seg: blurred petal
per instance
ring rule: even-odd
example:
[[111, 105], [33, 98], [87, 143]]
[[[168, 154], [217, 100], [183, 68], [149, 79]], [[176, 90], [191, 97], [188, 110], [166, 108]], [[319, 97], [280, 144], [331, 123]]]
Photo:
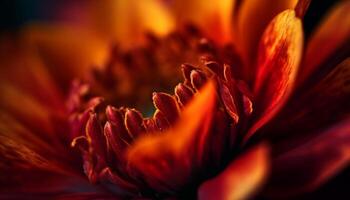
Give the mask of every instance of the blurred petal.
[[255, 193], [254, 192], [264, 181], [267, 174], [269, 164], [268, 159], [268, 147], [265, 145], [259, 145], [245, 153], [229, 164], [229, 166], [217, 176], [212, 179], [205, 182], [199, 187], [198, 194], [198, 198], [201, 200], [236, 200], [245, 199]]
[[49, 71], [53, 76], [54, 80], [67, 88], [74, 76], [76, 78], [81, 78], [87, 75], [92, 67], [103, 66], [109, 51], [108, 46], [109, 44], [107, 40], [99, 38], [97, 36], [86, 30], [61, 25], [51, 26], [39, 25], [35, 26], [33, 25], [23, 31], [24, 41], [33, 47], [33, 51], [37, 51], [44, 61]]
[[268, 192], [272, 195], [276, 195], [280, 197], [285, 197], [292, 194], [302, 192], [309, 192], [322, 184], [336, 174], [342, 169], [350, 164], [350, 118], [347, 118], [327, 130], [319, 131], [317, 135], [304, 143], [276, 157], [273, 162], [272, 170], [273, 170], [271, 182]]
[[174, 1], [174, 10], [176, 18], [180, 24], [192, 23], [200, 27], [209, 38], [212, 39], [220, 44], [223, 44], [230, 41], [231, 37], [232, 17], [232, 13], [234, 9], [235, 0], [221, 0], [214, 3], [209, 0], [197, 0], [189, 1], [183, 0]]
[[333, 54], [336, 50], [344, 45], [350, 45], [346, 43], [350, 38], [350, 1], [341, 1], [337, 6], [332, 9], [330, 13], [326, 17], [321, 24], [315, 31], [311, 37], [307, 45], [305, 59], [303, 65], [301, 69], [299, 80], [302, 81], [304, 80], [311, 74], [325, 61]]
[[254, 93], [256, 100], [259, 104], [257, 109], [258, 117], [259, 117], [253, 126], [248, 132], [245, 139], [247, 139], [253, 135], [256, 131], [258, 129], [268, 122], [279, 110], [289, 96], [292, 89], [301, 58], [303, 39], [301, 20], [295, 16], [294, 10], [286, 10], [275, 17], [271, 22], [265, 31], [261, 41], [260, 46], [257, 74], [254, 90]]
[[206, 140], [209, 136], [209, 128], [211, 123], [212, 113], [216, 102], [215, 89], [214, 83], [210, 81], [203, 88], [193, 100], [189, 102], [180, 114], [180, 118], [173, 128], [161, 133], [148, 134], [142, 138], [137, 139], [134, 144], [129, 150], [127, 156], [130, 172], [142, 177], [146, 177], [146, 180], [151, 187], [163, 191], [167, 191], [180, 188], [191, 180], [189, 177], [194, 173], [194, 170], [201, 166], [205, 155], [204, 155]]
[[142, 43], [146, 32], [151, 32], [159, 36], [162, 36], [170, 32], [174, 27], [174, 21], [168, 10], [158, 0], [145, 0], [141, 1], [135, 0], [122, 1], [109, 0], [105, 1], [91, 1], [90, 4], [89, 10], [87, 11], [90, 15], [92, 23], [90, 28], [97, 31], [102, 37], [108, 38], [113, 41], [117, 41], [122, 48], [132, 48], [141, 43]]
[[266, 27], [269, 23], [276, 15], [284, 10], [289, 9], [293, 9], [296, 5], [298, 0], [281, 0], [277, 1], [273, 0], [264, 1], [258, 0], [244, 0], [240, 6], [235, 23], [235, 27], [237, 34], [237, 39], [235, 39], [237, 45], [247, 67], [250, 67], [247, 70], [248, 76], [252, 69], [251, 67], [255, 63], [255, 59], [257, 54], [257, 48], [261, 37]]
[[4, 112], [11, 113], [12, 116], [21, 123], [27, 126], [30, 130], [34, 130], [38, 136], [46, 139], [50, 141], [58, 141], [58, 137], [54, 135], [55, 131], [54, 129], [55, 125], [52, 121], [54, 117], [54, 109], [52, 109], [48, 106], [43, 104], [38, 101], [31, 95], [24, 91], [14, 87], [10, 84], [6, 84], [0, 83], [0, 91], [2, 96], [2, 100], [0, 102], [0, 109], [4, 115]]
[[[7, 37], [0, 37], [0, 84], [3, 89], [8, 85], [12, 88], [27, 94], [32, 98], [45, 105], [53, 109], [62, 110], [65, 104], [62, 102], [63, 96], [57, 85], [53, 80], [42, 60], [34, 49], [25, 43], [19, 37], [11, 36]], [[1, 101], [5, 101], [6, 97], [5, 98]], [[16, 100], [22, 100], [21, 98]], [[5, 92], [0, 92], [2, 94]]]

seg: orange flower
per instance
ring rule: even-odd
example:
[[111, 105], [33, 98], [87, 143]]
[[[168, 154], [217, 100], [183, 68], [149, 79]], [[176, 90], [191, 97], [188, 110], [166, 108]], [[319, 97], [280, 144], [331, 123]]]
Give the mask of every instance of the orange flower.
[[[75, 26], [29, 28], [16, 38], [12, 36], [3, 36], [0, 43], [1, 79], [0, 90], [2, 97], [0, 104], [0, 184], [1, 198], [45, 198], [120, 199], [140, 198], [161, 199], [166, 198], [183, 199], [194, 198], [203, 199], [290, 198], [313, 191], [349, 165], [350, 156], [349, 133], [350, 128], [349, 107], [350, 93], [349, 86], [350, 72], [349, 47], [350, 29], [349, 0], [339, 3], [305, 43], [302, 20], [310, 2], [301, 0], [265, 1], [251, 0], [239, 1], [223, 0], [214, 5], [206, 1], [156, 1], [148, 0], [143, 2], [129, 1], [88, 2], [79, 8], [83, 15]], [[153, 94], [154, 110], [147, 99], [152, 92], [162, 90]], [[143, 112], [130, 108], [124, 106], [135, 106]], [[111, 42], [116, 44], [110, 52]], [[174, 94], [168, 90], [174, 87]]]

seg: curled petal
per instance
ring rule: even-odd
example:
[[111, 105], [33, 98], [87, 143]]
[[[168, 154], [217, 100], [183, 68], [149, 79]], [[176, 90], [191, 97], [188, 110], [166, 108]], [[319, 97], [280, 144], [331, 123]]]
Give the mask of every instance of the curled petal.
[[90, 145], [91, 150], [100, 156], [103, 157], [105, 156], [105, 148], [106, 142], [103, 133], [102, 128], [97, 118], [97, 115], [92, 113], [91, 112], [90, 117], [86, 125], [86, 137]]
[[288, 98], [293, 88], [296, 75], [301, 57], [303, 40], [301, 20], [296, 17], [294, 10], [285, 10], [274, 18], [266, 29], [261, 41], [260, 46], [258, 68], [256, 80], [254, 89], [254, 93], [256, 100], [259, 104], [257, 108], [257, 112], [260, 118], [255, 123], [251, 129], [247, 132], [246, 140], [275, 115]]
[[235, 160], [230, 163], [226, 169], [217, 176], [203, 183], [199, 188], [198, 192], [198, 196], [200, 200], [235, 200], [245, 199], [253, 194], [256, 189], [264, 182], [269, 167], [268, 156], [268, 149], [266, 145], [258, 145], [252, 149], [242, 155]]
[[157, 110], [155, 111], [157, 112], [155, 112], [153, 117], [155, 121], [156, 125], [160, 131], [166, 130], [166, 129], [170, 127], [170, 124], [161, 111]]
[[169, 123], [173, 124], [178, 117], [179, 113], [179, 107], [174, 97], [170, 96], [169, 94], [163, 93], [154, 93], [153, 96], [153, 100], [155, 107], [163, 113], [167, 119]]
[[136, 140], [134, 145], [127, 151], [127, 159], [130, 173], [144, 177], [148, 184], [153, 188], [160, 191], [171, 191], [183, 187], [190, 179], [189, 177], [202, 163], [204, 156], [203, 154], [207, 140], [209, 129], [211, 123], [212, 113], [215, 103], [215, 85], [210, 80], [199, 93], [182, 111], [178, 122], [171, 128], [160, 134], [148, 134], [143, 137]]
[[312, 35], [307, 45], [306, 50], [305, 59], [300, 74], [299, 81], [304, 81], [310, 75], [325, 61], [339, 48], [340, 48], [344, 45], [350, 45], [347, 43], [350, 39], [350, 1], [342, 1], [335, 7], [331, 11], [321, 24]]
[[142, 133], [146, 130], [144, 130], [142, 114], [138, 111], [134, 109], [126, 109], [125, 116], [125, 125], [130, 135], [136, 138]]
[[226, 84], [225, 83], [221, 83], [223, 84], [220, 84], [220, 90], [221, 98], [227, 111], [236, 124], [238, 123], [239, 117], [235, 101], [234, 100], [233, 96], [229, 90]]
[[192, 70], [190, 74], [190, 78], [192, 86], [194, 89], [198, 90], [204, 85], [206, 81], [206, 77], [203, 72], [202, 72], [198, 70]]
[[110, 122], [115, 128], [115, 132], [118, 133], [118, 137], [120, 137], [120, 138], [128, 143], [129, 143], [132, 141], [133, 137], [126, 129], [124, 121], [123, 115], [120, 110], [117, 109], [111, 106], [107, 106], [106, 111], [106, 115], [109, 123]]
[[181, 83], [179, 83], [175, 88], [175, 94], [179, 103], [183, 106], [184, 106], [189, 102], [193, 95], [193, 91], [187, 86]]

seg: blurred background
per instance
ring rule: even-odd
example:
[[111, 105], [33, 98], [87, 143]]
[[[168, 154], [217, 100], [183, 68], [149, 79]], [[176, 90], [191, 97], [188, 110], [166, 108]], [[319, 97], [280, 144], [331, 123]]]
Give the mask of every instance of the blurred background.
[[[35, 23], [40, 22], [48, 23], [53, 22], [76, 23], [83, 23], [84, 18], [85, 18], [87, 6], [92, 2], [89, 0], [44, 0], [46, 1], [38, 0], [2, 0], [0, 3], [0, 32], [9, 31], [14, 31], [25, 25], [35, 22]], [[340, 0], [316, 0], [311, 2], [310, 7], [305, 17], [305, 32], [309, 33], [315, 25], [330, 7]], [[158, 0], [167, 5], [171, 5], [173, 0]]]

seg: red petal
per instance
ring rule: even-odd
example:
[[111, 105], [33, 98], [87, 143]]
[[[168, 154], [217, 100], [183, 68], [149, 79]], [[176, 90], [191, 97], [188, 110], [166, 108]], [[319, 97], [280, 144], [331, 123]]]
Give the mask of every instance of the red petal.
[[202, 72], [198, 70], [192, 70], [190, 76], [191, 83], [193, 88], [197, 90], [198, 90], [204, 85], [206, 81], [206, 77], [203, 72]]
[[303, 39], [302, 30], [302, 25], [300, 19], [296, 18], [294, 10], [286, 10], [275, 17], [266, 29], [261, 41], [259, 55], [258, 70], [254, 90], [254, 94], [256, 98], [257, 106], [258, 118], [245, 137], [245, 141], [252, 136], [257, 130], [268, 122], [279, 110], [283, 105], [289, 96], [294, 84], [296, 74], [301, 56]]
[[103, 133], [102, 128], [97, 118], [96, 114], [92, 114], [91, 112], [90, 117], [86, 125], [86, 136], [91, 148], [92, 148], [92, 151], [103, 158], [105, 157], [105, 148], [106, 142]]
[[140, 112], [134, 109], [126, 109], [125, 116], [125, 124], [127, 131], [128, 129], [129, 134], [136, 138], [142, 133], [145, 131], [143, 125], [143, 120], [142, 116]]
[[179, 108], [177, 103], [174, 97], [170, 96], [169, 94], [163, 93], [154, 93], [153, 96], [153, 100], [155, 107], [163, 113], [169, 123], [172, 124], [175, 122], [178, 117], [179, 113]]
[[192, 97], [193, 95], [193, 91], [187, 86], [181, 83], [179, 83], [175, 88], [175, 94], [179, 103], [183, 106], [185, 106], [189, 101]]
[[128, 143], [131, 143], [133, 139], [133, 137], [126, 129], [122, 112], [119, 110], [111, 106], [107, 106], [106, 111], [106, 115], [109, 122], [112, 123], [117, 130], [114, 132], [118, 133], [118, 137], [119, 137]]
[[234, 100], [233, 96], [229, 90], [226, 84], [222, 82], [222, 83], [219, 84], [220, 88], [220, 92], [221, 98], [228, 113], [236, 124], [238, 123], [239, 117], [235, 101]]

